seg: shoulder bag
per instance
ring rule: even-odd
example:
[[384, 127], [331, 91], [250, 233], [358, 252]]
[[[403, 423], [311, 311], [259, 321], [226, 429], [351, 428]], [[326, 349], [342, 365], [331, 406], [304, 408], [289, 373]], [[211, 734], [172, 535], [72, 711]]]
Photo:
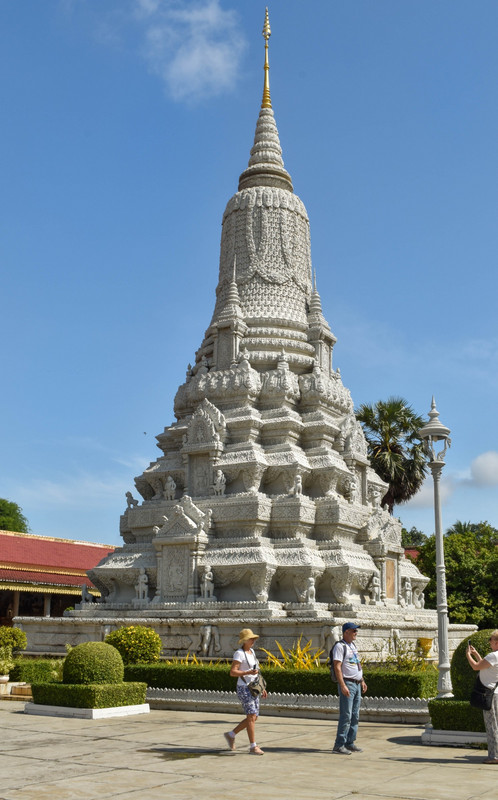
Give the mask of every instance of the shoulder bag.
[[498, 681], [492, 689], [485, 686], [480, 679], [479, 673], [476, 677], [475, 683], [470, 698], [470, 705], [476, 708], [488, 711], [491, 709], [495, 690], [498, 685]]
[[[266, 691], [266, 687], [267, 685], [265, 680], [259, 671], [256, 680], [249, 682], [245, 681], [245, 676], [243, 676], [244, 681], [248, 687], [250, 692], [253, 697], [260, 697], [261, 694]], [[250, 669], [255, 669], [258, 665], [257, 660], [253, 652], [255, 663], [252, 667], [248, 659], [246, 651], [244, 651], [245, 658]]]

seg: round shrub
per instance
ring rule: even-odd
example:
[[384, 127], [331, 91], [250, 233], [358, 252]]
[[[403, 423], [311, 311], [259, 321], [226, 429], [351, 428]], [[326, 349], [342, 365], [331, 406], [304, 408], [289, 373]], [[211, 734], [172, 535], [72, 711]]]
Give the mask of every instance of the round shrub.
[[105, 642], [116, 648], [119, 652], [123, 660], [124, 664], [145, 663], [153, 663], [159, 661], [162, 645], [161, 639], [158, 633], [149, 627], [133, 625], [119, 628], [109, 634], [105, 638]]
[[124, 668], [122, 659], [118, 651], [110, 645], [103, 642], [85, 642], [71, 649], [65, 659], [63, 669], [63, 684], [113, 684], [123, 682]]
[[0, 647], [10, 647], [13, 651], [24, 650], [27, 645], [27, 638], [25, 632], [17, 628], [6, 626], [0, 626]]
[[451, 678], [455, 700], [469, 700], [476, 676], [478, 673], [471, 668], [468, 662], [465, 654], [469, 640], [483, 658], [490, 652], [489, 639], [493, 629], [488, 629], [475, 632], [461, 642], [457, 647], [452, 657], [451, 664]]

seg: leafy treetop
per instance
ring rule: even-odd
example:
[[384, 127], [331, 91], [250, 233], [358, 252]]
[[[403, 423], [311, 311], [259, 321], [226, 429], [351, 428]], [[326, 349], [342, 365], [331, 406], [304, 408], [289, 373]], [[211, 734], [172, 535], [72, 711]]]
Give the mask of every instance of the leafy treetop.
[[391, 397], [386, 401], [379, 401], [373, 405], [363, 404], [355, 411], [356, 417], [362, 425], [367, 443], [368, 454], [372, 467], [379, 476], [390, 485], [380, 504], [393, 513], [394, 505], [406, 502], [415, 495], [421, 486], [427, 471], [427, 459], [423, 445], [418, 436], [418, 432], [424, 423], [423, 418], [417, 415], [402, 397]]
[[22, 512], [22, 510], [18, 504], [9, 500], [0, 498], [0, 530], [27, 533], [30, 531], [28, 521]]
[[[481, 628], [496, 628], [496, 610], [498, 606], [498, 530], [485, 522], [475, 524], [458, 521], [445, 534], [444, 541], [448, 610], [450, 622], [458, 624], [476, 624]], [[420, 546], [417, 565], [422, 573], [429, 577], [430, 581], [425, 591], [426, 607], [436, 609], [436, 555], [435, 536], [432, 535]]]
[[425, 534], [414, 526], [408, 531], [403, 527], [401, 531], [401, 540], [402, 546], [406, 548], [411, 547], [418, 547], [422, 545], [426, 542], [427, 538]]

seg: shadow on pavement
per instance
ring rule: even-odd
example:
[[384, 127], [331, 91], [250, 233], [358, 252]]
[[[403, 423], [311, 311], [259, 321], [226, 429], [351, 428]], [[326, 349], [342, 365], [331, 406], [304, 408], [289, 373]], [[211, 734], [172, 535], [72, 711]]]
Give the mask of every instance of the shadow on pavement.
[[[155, 747], [136, 751], [143, 753], [153, 753], [166, 760], [182, 760], [194, 758], [198, 758], [202, 756], [232, 756], [249, 752], [248, 746], [244, 746], [235, 751], [227, 749], [185, 748], [167, 747]], [[323, 749], [300, 747], [265, 747], [264, 748], [265, 753], [321, 753], [332, 752]]]

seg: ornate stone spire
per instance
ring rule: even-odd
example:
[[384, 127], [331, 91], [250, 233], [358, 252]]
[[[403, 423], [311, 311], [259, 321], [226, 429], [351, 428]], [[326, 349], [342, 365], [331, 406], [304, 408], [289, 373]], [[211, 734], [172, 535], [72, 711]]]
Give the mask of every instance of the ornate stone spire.
[[321, 368], [330, 371], [332, 364], [332, 350], [337, 340], [330, 328], [328, 323], [323, 314], [320, 296], [317, 289], [316, 278], [316, 273], [314, 273], [312, 290], [309, 304], [308, 321], [309, 327], [308, 338], [315, 348], [317, 361]]
[[293, 186], [289, 173], [285, 170], [277, 127], [275, 121], [270, 98], [268, 48], [268, 41], [271, 34], [268, 15], [268, 9], [266, 9], [263, 36], [265, 40], [265, 53], [263, 98], [255, 133], [254, 144], [251, 150], [248, 167], [241, 175], [239, 181], [239, 190], [254, 186], [270, 186], [287, 190], [293, 192]]

